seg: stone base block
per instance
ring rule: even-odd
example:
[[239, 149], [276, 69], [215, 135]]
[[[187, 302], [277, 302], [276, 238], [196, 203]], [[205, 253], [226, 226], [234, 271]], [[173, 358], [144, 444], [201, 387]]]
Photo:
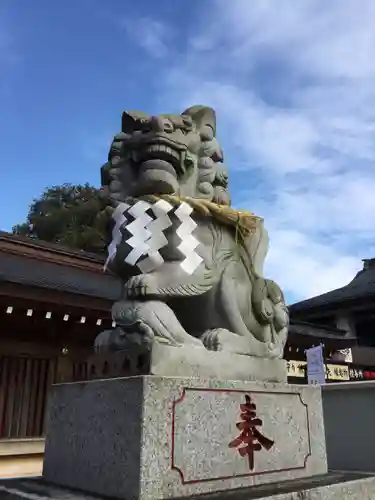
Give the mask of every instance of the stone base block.
[[154, 375], [158, 375], [178, 377], [191, 377], [208, 378], [212, 377], [225, 380], [250, 380], [276, 382], [287, 382], [287, 377], [286, 362], [282, 359], [269, 359], [235, 354], [224, 352], [217, 352], [185, 347], [179, 348], [161, 344], [154, 344], [151, 355], [150, 373]]
[[185, 346], [177, 348], [166, 344], [154, 342], [150, 351], [138, 350], [132, 345], [126, 350], [104, 354], [98, 354], [92, 357], [90, 364], [95, 366], [95, 378], [100, 378], [105, 366], [105, 375], [118, 376], [153, 375], [172, 377], [185, 377], [214, 378], [226, 380], [248, 380], [287, 383], [287, 372], [285, 359], [271, 359], [242, 355], [220, 351], [211, 351]]
[[151, 500], [182, 497], [313, 476], [326, 473], [327, 469], [320, 388], [315, 387], [249, 382], [143, 376], [58, 385], [53, 388], [45, 453], [43, 476], [49, 482], [99, 495], [129, 500]]
[[[264, 485], [247, 488], [240, 488], [229, 493], [225, 491], [216, 493], [188, 496], [180, 500], [303, 500], [375, 500], [375, 476], [367, 476], [359, 474], [334, 472], [321, 476], [316, 476], [311, 479], [290, 480], [281, 483]], [[24, 479], [0, 481], [0, 498], [5, 500], [25, 500], [23, 499], [44, 500], [50, 499], [57, 500], [109, 500], [109, 497], [99, 496], [92, 496], [87, 493], [55, 486], [48, 483], [38, 478]]]

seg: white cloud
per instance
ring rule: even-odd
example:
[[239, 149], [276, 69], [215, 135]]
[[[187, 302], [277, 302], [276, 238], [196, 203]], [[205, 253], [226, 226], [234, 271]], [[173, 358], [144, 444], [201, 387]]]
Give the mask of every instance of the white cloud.
[[357, 257], [340, 253], [330, 246], [322, 242], [315, 241], [310, 237], [297, 230], [282, 230], [274, 229], [272, 233], [271, 242], [267, 265], [267, 269], [272, 278], [283, 284], [287, 291], [301, 298], [318, 295], [326, 292], [330, 289], [344, 285], [353, 279], [361, 264]]
[[157, 58], [161, 58], [165, 57], [168, 51], [166, 43], [167, 35], [167, 31], [163, 23], [146, 17], [142, 17], [144, 18], [124, 20], [120, 22], [125, 29], [130, 37], [151, 56]]
[[[360, 4], [355, 0], [306, 0], [299, 2], [292, 0], [256, 0], [250, 4], [245, 0], [234, 0], [230, 5], [224, 0], [218, 0], [217, 7], [218, 22], [228, 44], [233, 50], [236, 59], [251, 55], [256, 58], [261, 58], [270, 51], [292, 64], [293, 70], [310, 74], [315, 77], [330, 78], [365, 78], [375, 76], [375, 61], [369, 56], [374, 52], [375, 32], [372, 25], [375, 14], [375, 4], [370, 0], [363, 0]], [[236, 29], [227, 29], [230, 24]], [[213, 35], [221, 36], [219, 31]]]
[[373, 24], [375, 17], [375, 3], [371, 0], [305, 0], [300, 2], [293, 0], [214, 0], [200, 10], [199, 19], [188, 40], [186, 52], [177, 58], [178, 62], [163, 69], [159, 107], [169, 111], [197, 103], [214, 106], [217, 110], [219, 134], [231, 171], [237, 170], [243, 178], [258, 176], [258, 189], [254, 185], [233, 194], [237, 206], [241, 203], [264, 217], [270, 233], [271, 247], [266, 269], [268, 275], [280, 281], [291, 300], [299, 300], [345, 285], [362, 265], [360, 260], [375, 248], [375, 30]]

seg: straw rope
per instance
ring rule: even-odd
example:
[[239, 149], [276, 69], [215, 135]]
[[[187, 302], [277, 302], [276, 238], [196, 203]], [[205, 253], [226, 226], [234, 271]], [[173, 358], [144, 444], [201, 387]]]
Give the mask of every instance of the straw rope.
[[164, 199], [174, 206], [178, 205], [182, 202], [189, 204], [196, 212], [205, 217], [211, 217], [228, 226], [234, 227], [236, 230], [236, 240], [238, 236], [244, 239], [256, 230], [258, 224], [261, 218], [248, 211], [240, 210], [236, 210], [226, 205], [221, 205], [202, 199], [198, 199], [187, 197], [181, 197], [174, 195], [150, 195], [145, 198], [150, 201], [155, 202], [160, 199]]

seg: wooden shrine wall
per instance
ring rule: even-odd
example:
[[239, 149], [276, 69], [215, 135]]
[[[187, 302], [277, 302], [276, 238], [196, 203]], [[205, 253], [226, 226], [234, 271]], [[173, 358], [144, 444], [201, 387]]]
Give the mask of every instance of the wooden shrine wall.
[[0, 421], [0, 439], [10, 439], [42, 436], [45, 432], [46, 420], [46, 409], [49, 389], [56, 379], [57, 359], [52, 359], [0, 356], [0, 406], [1, 410]]
[[[130, 360], [121, 353], [108, 356], [93, 356], [91, 349], [78, 355], [73, 356], [65, 355], [54, 356], [18, 355], [0, 355], [0, 440], [36, 438], [45, 436], [47, 420], [47, 411], [50, 391], [52, 384], [58, 383], [89, 380], [129, 375]], [[138, 364], [140, 371], [142, 366]]]

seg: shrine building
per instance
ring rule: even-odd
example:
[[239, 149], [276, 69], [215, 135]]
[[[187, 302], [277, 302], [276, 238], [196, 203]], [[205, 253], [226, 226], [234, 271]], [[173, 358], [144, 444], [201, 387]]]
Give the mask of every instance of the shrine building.
[[[299, 349], [303, 341], [303, 330], [310, 330], [310, 335], [317, 336], [314, 345], [323, 344], [327, 364], [335, 362], [336, 372], [332, 375], [332, 369], [328, 374], [332, 379], [327, 381], [371, 380], [375, 379], [375, 280], [375, 259], [365, 259], [362, 267], [351, 282], [345, 286], [294, 304], [289, 307], [291, 318], [291, 326], [289, 340], [290, 344], [285, 352], [285, 358], [291, 361], [303, 360], [304, 356]], [[296, 372], [296, 363], [291, 363], [289, 368]], [[295, 328], [297, 331], [298, 342], [293, 341]], [[300, 368], [297, 378], [302, 379], [303, 375]], [[299, 352], [295, 352], [298, 347]]]
[[[94, 339], [102, 330], [112, 327], [111, 305], [120, 296], [120, 280], [109, 272], [103, 273], [104, 257], [28, 238], [0, 232], [0, 409], [0, 469], [5, 476], [35, 475], [40, 473], [44, 448], [44, 438], [49, 389], [53, 383], [92, 379], [98, 376], [92, 361]], [[375, 311], [371, 304], [375, 291], [375, 261], [365, 261], [364, 268], [347, 287], [292, 305], [290, 332], [284, 355], [288, 363], [289, 383], [306, 383], [305, 349], [323, 343], [327, 372], [327, 381], [354, 380], [353, 369], [362, 374], [375, 373], [375, 339], [371, 340], [371, 327]], [[352, 363], [344, 361], [346, 351], [352, 354]], [[101, 376], [111, 376], [105, 374], [105, 363]]]
[[44, 448], [45, 418], [49, 389], [53, 383], [90, 378], [87, 360], [92, 353], [93, 342], [98, 333], [112, 324], [110, 313], [111, 304], [118, 296], [120, 289], [119, 281], [113, 276], [103, 272], [103, 260], [98, 256], [31, 239], [0, 232], [0, 409], [0, 474], [28, 475], [40, 471]]

